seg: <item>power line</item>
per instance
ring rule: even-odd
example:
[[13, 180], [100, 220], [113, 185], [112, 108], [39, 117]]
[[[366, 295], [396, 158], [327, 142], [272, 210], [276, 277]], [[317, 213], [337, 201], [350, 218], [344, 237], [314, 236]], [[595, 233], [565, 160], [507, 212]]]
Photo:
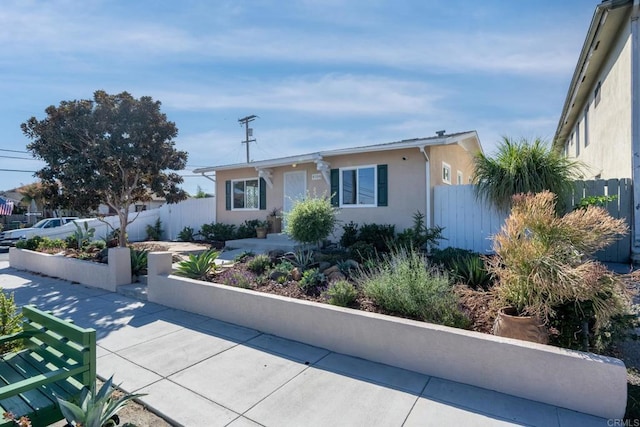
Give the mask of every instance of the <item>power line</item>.
[[27, 151], [14, 150], [8, 149], [0, 149], [0, 151], [11, 152], [20, 153], [29, 154], [29, 152]]
[[21, 172], [36, 173], [36, 171], [24, 170], [5, 169], [0, 169], [0, 171], [7, 172]]
[[40, 161], [38, 159], [30, 158], [20, 157], [12, 156], [8, 156], [0, 155], [0, 159], [1, 158], [18, 159], [23, 160]]

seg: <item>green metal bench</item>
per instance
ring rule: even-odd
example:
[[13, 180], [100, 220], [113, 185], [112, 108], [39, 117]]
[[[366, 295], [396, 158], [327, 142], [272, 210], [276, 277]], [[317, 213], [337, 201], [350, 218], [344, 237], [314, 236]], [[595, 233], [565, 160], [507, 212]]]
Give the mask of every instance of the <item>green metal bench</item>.
[[[31, 306], [24, 306], [22, 310], [23, 316], [23, 331], [7, 336], [0, 337], [0, 344], [22, 339], [24, 345], [23, 350], [6, 354], [0, 357], [0, 418], [4, 412], [10, 412], [16, 416], [29, 416], [34, 427], [48, 425], [64, 418], [58, 408], [56, 396], [67, 400], [74, 399], [79, 400], [82, 389], [92, 387], [96, 377], [96, 333], [94, 329], [81, 328]], [[0, 427], [13, 425], [11, 421], [0, 419]]]

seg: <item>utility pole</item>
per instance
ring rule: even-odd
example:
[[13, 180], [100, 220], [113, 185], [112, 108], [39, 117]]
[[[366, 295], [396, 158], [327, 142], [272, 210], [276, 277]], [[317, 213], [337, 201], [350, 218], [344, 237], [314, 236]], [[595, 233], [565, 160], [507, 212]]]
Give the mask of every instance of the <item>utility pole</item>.
[[255, 142], [255, 139], [250, 139], [253, 135], [253, 129], [249, 127], [249, 123], [255, 120], [259, 116], [251, 115], [237, 120], [242, 126], [244, 123], [245, 129], [245, 140], [240, 142], [243, 144], [246, 144], [246, 160], [248, 164], [250, 162], [249, 145], [250, 142]]

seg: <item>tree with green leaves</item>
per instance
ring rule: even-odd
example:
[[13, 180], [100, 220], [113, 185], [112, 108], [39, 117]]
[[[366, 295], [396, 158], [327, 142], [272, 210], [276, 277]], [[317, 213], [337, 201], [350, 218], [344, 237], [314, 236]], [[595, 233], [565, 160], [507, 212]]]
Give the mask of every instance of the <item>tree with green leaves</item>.
[[93, 100], [62, 101], [59, 106], [49, 106], [45, 111], [47, 115], [42, 121], [32, 117], [21, 125], [23, 133], [32, 141], [27, 147], [35, 158], [43, 160], [47, 165], [36, 173], [44, 185], [47, 199], [53, 201], [55, 205], [85, 213], [96, 209], [102, 203], [117, 211], [120, 222], [120, 247], [126, 247], [126, 228], [133, 220], [129, 220], [129, 208], [136, 203], [150, 200], [152, 194], [165, 198], [169, 204], [186, 199], [187, 193], [178, 186], [184, 179], [174, 171], [185, 169], [188, 153], [176, 150], [174, 140], [178, 131], [174, 122], [168, 121], [166, 115], [160, 111], [161, 103], [147, 96], [137, 99], [125, 91], [114, 96], [100, 90], [94, 93]]
[[572, 181], [579, 176], [581, 169], [581, 163], [566, 157], [562, 153], [552, 149], [544, 140], [537, 138], [531, 142], [525, 139], [515, 140], [508, 137], [503, 137], [495, 156], [490, 158], [483, 153], [478, 153], [474, 159], [474, 173], [473, 180], [477, 197], [493, 203], [498, 209], [507, 210], [511, 207], [512, 196], [521, 193], [537, 193], [547, 189], [557, 195], [559, 200], [563, 200], [563, 196], [572, 190]]

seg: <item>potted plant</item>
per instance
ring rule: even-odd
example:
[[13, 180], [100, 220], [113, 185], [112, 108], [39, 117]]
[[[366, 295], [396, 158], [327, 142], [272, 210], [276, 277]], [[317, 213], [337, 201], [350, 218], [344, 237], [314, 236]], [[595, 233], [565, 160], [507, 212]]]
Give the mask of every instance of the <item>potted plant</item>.
[[256, 233], [256, 237], [261, 239], [265, 239], [267, 234], [268, 226], [268, 225], [267, 221], [263, 221], [257, 220], [256, 223], [255, 227]]
[[267, 218], [267, 220], [269, 233], [282, 233], [282, 218], [279, 214], [280, 208], [274, 208], [269, 211]]
[[488, 268], [497, 280], [495, 288], [498, 303], [502, 306], [494, 325], [494, 334], [514, 338], [543, 343], [548, 341], [547, 327], [559, 308], [568, 304], [579, 306], [583, 304], [593, 307], [585, 321], [587, 326], [591, 323], [596, 331], [606, 325], [612, 317], [625, 311], [626, 303], [624, 288], [620, 281], [603, 265], [589, 258], [596, 251], [606, 247], [628, 231], [624, 220], [615, 220], [601, 207], [591, 206], [568, 213], [561, 217], [556, 214], [556, 196], [552, 193], [545, 191], [537, 194], [521, 194], [513, 197], [513, 207], [501, 230], [493, 238], [494, 257], [488, 259]]

